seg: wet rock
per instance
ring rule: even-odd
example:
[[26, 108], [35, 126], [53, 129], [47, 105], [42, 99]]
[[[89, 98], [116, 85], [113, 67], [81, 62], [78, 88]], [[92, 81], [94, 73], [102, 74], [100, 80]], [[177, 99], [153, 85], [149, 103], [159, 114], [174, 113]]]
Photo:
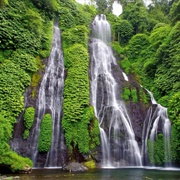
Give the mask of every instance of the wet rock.
[[22, 170], [18, 172], [23, 174], [25, 174], [23, 173], [27, 174], [32, 172], [32, 168], [28, 166], [27, 166]]
[[87, 168], [81, 164], [77, 162], [70, 162], [69, 164], [64, 166], [63, 169], [64, 171], [75, 172], [82, 172], [88, 170], [88, 168]]

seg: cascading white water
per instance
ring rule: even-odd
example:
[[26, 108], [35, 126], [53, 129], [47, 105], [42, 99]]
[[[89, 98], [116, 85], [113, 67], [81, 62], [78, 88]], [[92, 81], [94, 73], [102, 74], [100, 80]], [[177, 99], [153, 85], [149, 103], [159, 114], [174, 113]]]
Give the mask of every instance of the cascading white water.
[[147, 157], [146, 157], [148, 152], [147, 143], [148, 138], [150, 138], [151, 146], [151, 150], [154, 157], [154, 142], [156, 139], [158, 131], [158, 127], [161, 120], [162, 132], [164, 136], [164, 143], [165, 159], [168, 164], [172, 163], [171, 162], [170, 144], [170, 140], [171, 124], [167, 114], [167, 108], [164, 107], [157, 103], [153, 96], [153, 94], [149, 91], [147, 90], [151, 98], [151, 102], [153, 106], [150, 107], [147, 114], [147, 118], [145, 120], [143, 128], [142, 141], [143, 139], [142, 151], [141, 151], [143, 159], [147, 159]]
[[122, 72], [122, 76], [123, 75], [125, 81], [129, 81], [129, 79], [127, 75], [125, 74], [127, 73]]
[[38, 140], [40, 132], [40, 127], [41, 121], [44, 116], [46, 112], [50, 112], [52, 119], [53, 123], [52, 132], [52, 141], [50, 150], [48, 153], [46, 161], [45, 166], [52, 167], [54, 167], [58, 165], [58, 154], [60, 153], [60, 149], [63, 148], [62, 144], [63, 144], [62, 140], [60, 136], [60, 122], [62, 110], [63, 95], [64, 83], [64, 62], [61, 45], [61, 40], [60, 31], [58, 27], [58, 25], [54, 25], [54, 36], [53, 43], [50, 55], [48, 59], [48, 63], [45, 70], [45, 74], [44, 75], [40, 86], [36, 110], [37, 108], [37, 117], [36, 121], [35, 128], [32, 134], [33, 140], [32, 159], [36, 167], [36, 161], [38, 150]]
[[117, 167], [122, 166], [140, 166], [142, 165], [140, 152], [134, 133], [131, 123], [131, 121], [129, 117], [124, 104], [120, 97], [117, 97], [117, 91], [118, 85], [113, 76], [111, 70], [111, 65], [116, 64], [116, 60], [113, 55], [111, 47], [107, 45], [111, 40], [111, 35], [110, 26], [106, 19], [105, 15], [97, 15], [92, 24], [92, 33], [94, 38], [92, 38], [91, 48], [92, 52], [91, 57], [91, 102], [94, 108], [96, 117], [98, 118], [100, 130], [102, 153], [103, 159], [102, 166], [107, 166], [105, 167], [113, 166]]

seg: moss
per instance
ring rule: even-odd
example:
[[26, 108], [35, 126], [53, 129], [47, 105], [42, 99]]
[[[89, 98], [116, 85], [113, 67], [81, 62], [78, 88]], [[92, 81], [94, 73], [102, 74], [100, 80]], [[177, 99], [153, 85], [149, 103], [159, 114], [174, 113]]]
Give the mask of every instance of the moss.
[[87, 168], [92, 169], [96, 168], [96, 163], [92, 160], [85, 162], [84, 164]]
[[40, 72], [44, 70], [44, 66], [40, 58], [40, 57], [35, 58], [37, 59], [38, 68], [38, 72], [33, 73], [31, 80], [32, 94], [31, 93], [32, 98], [36, 98], [37, 92], [36, 91], [38, 86], [40, 82], [42, 77]]
[[144, 103], [145, 104], [147, 104], [150, 99], [150, 97], [146, 95], [146, 93], [142, 87], [139, 92], [140, 101]]
[[44, 118], [42, 120], [40, 130], [40, 135], [38, 141], [38, 148], [39, 152], [48, 152], [51, 146], [52, 136], [52, 119], [50, 114], [45, 114]]

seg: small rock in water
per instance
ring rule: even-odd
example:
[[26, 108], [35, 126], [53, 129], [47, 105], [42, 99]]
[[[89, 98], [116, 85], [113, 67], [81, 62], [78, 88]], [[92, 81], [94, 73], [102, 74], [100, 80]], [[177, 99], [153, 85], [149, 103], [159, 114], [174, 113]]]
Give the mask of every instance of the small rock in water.
[[63, 167], [64, 172], [65, 171], [74, 172], [82, 172], [88, 170], [86, 167], [81, 164], [77, 162], [70, 162], [69, 164]]

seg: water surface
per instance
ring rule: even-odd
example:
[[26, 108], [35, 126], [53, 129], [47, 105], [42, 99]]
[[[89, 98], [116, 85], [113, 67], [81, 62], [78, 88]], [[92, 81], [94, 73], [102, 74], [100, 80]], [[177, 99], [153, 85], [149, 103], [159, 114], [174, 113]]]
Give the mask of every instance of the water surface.
[[60, 169], [34, 169], [32, 173], [30, 174], [21, 174], [19, 175], [21, 180], [72, 180], [180, 180], [180, 169], [173, 169], [169, 170], [161, 169], [131, 168], [123, 168], [119, 169], [98, 169], [92, 170], [85, 172], [80, 172], [76, 173], [72, 172], [64, 172]]

